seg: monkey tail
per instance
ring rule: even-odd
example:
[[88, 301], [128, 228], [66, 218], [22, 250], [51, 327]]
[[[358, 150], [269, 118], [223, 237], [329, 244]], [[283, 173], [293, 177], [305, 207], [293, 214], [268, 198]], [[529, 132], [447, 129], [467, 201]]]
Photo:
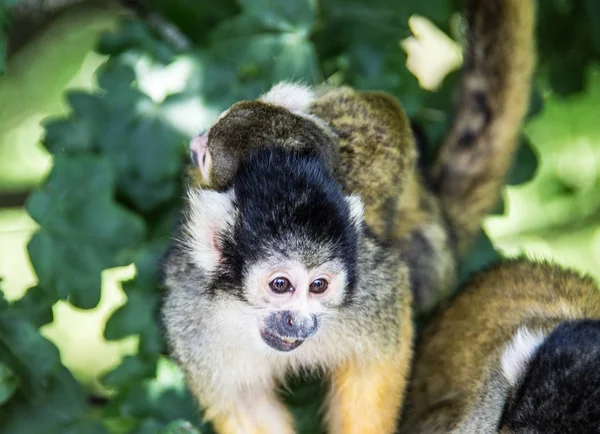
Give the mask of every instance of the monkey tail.
[[479, 229], [481, 220], [497, 203], [504, 180], [519, 140], [519, 133], [528, 108], [535, 57], [534, 42], [535, 5], [533, 0], [467, 0], [468, 39], [461, 81], [458, 105], [452, 126], [437, 156], [432, 173], [433, 187], [440, 200], [456, 239], [458, 253], [463, 254], [468, 249]]

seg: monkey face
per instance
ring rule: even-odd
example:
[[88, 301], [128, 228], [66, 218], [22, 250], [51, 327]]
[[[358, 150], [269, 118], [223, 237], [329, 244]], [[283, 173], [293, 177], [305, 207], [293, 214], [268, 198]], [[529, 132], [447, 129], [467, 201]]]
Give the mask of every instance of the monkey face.
[[199, 189], [190, 191], [184, 229], [184, 249], [206, 280], [206, 291], [217, 299], [234, 301], [235, 309], [229, 309], [223, 319], [257, 338], [256, 342], [244, 340], [252, 346], [289, 352], [328, 329], [335, 321], [326, 319], [336, 316], [339, 308], [352, 302], [357, 282], [357, 255], [363, 229], [363, 206], [359, 197], [345, 195], [340, 185], [332, 179], [322, 159], [316, 156], [303, 156], [298, 153], [272, 148], [254, 152], [240, 170], [231, 188], [225, 192]]
[[318, 333], [322, 316], [342, 303], [346, 282], [346, 275], [340, 262], [331, 261], [309, 270], [299, 261], [282, 261], [272, 257], [271, 261], [253, 266], [244, 285], [246, 292], [244, 296], [252, 306], [257, 306], [259, 333], [263, 341], [270, 347], [278, 351], [287, 352], [299, 347], [303, 342]]

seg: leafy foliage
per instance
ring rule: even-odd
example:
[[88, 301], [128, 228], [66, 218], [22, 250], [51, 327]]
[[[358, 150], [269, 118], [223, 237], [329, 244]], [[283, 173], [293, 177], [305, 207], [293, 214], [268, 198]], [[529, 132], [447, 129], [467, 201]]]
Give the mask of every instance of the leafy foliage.
[[[50, 311], [49, 298], [44, 303], [39, 299], [34, 307], [30, 298], [35, 298], [37, 292], [35, 288], [19, 302], [10, 304], [0, 297], [0, 392], [2, 399], [0, 406], [0, 431], [4, 433], [16, 433], [43, 432], [51, 434], [68, 433], [98, 434], [106, 432], [89, 411], [84, 390], [61, 363], [57, 348], [40, 334], [38, 327], [41, 310]], [[45, 319], [51, 319], [51, 313], [45, 312]]]
[[4, 75], [5, 69], [5, 61], [7, 50], [7, 39], [4, 33], [8, 27], [10, 19], [10, 8], [15, 5], [18, 0], [0, 0], [0, 76]]
[[[424, 142], [425, 165], [435, 151], [451, 120], [453, 91], [458, 74], [450, 74], [436, 92], [425, 92], [405, 66], [406, 57], [398, 41], [409, 35], [408, 18], [415, 13], [423, 14], [448, 32], [451, 16], [458, 11], [453, 0], [416, 1], [367, 0], [301, 0], [290, 2], [274, 0], [249, 0], [209, 2], [150, 0], [151, 8], [175, 25], [194, 47], [183, 53], [140, 19], [125, 19], [115, 31], [101, 36], [96, 50], [110, 57], [97, 73], [97, 92], [70, 92], [65, 96], [72, 112], [65, 118], [46, 120], [44, 146], [55, 157], [52, 171], [40, 189], [30, 196], [26, 209], [41, 227], [27, 247], [40, 283], [12, 305], [0, 297], [0, 432], [91, 433], [207, 433], [212, 431], [201, 420], [179, 371], [167, 357], [156, 314], [161, 296], [157, 283], [157, 265], [169, 242], [169, 235], [177, 222], [181, 194], [183, 165], [187, 158], [186, 139], [211, 123], [220, 112], [239, 99], [255, 98], [275, 81], [292, 79], [312, 83], [326, 82], [386, 90], [400, 99]], [[129, 300], [108, 319], [103, 335], [110, 341], [138, 334], [139, 350], [102, 378], [104, 385], [114, 391], [107, 405], [91, 406], [85, 392], [61, 363], [57, 349], [39, 333], [39, 327], [52, 321], [52, 305], [63, 299], [83, 309], [93, 308], [99, 301], [102, 270], [134, 263], [137, 275], [122, 285]], [[600, 50], [599, 17], [595, 0], [554, 0], [541, 4], [540, 44], [542, 72], [552, 89], [565, 94], [580, 89], [584, 84], [577, 76]], [[320, 422], [314, 416], [324, 386], [318, 380], [298, 382], [292, 394], [284, 394], [304, 433], [320, 432]], [[527, 182], [534, 174], [538, 159], [525, 138], [507, 182], [512, 185]], [[483, 232], [471, 255], [462, 266], [463, 278], [499, 257]], [[6, 46], [1, 33], [10, 1], [0, 0], [0, 47]], [[539, 91], [532, 96], [532, 116], [542, 108]], [[576, 41], [562, 36], [572, 30]], [[566, 73], [564, 57], [572, 60]], [[4, 67], [0, 48], [0, 73]]]
[[563, 95], [584, 90], [585, 84], [585, 73], [587, 66], [593, 62], [600, 60], [600, 3], [596, 0], [545, 0], [538, 9], [538, 33], [544, 36], [538, 39], [538, 46], [540, 61], [540, 70], [546, 75], [550, 85], [556, 93]]

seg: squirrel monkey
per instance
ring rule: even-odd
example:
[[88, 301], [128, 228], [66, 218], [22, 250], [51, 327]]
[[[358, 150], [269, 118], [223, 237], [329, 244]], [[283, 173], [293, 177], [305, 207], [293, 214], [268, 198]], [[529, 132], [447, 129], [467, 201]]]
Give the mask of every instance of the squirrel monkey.
[[416, 350], [413, 377], [406, 402], [407, 409], [401, 432], [408, 434], [453, 434], [600, 433], [600, 290], [591, 279], [553, 265], [520, 259], [508, 261], [476, 276], [466, 286], [463, 292], [438, 316], [425, 329]]
[[298, 84], [279, 83], [258, 100], [239, 102], [224, 112], [210, 129], [191, 141], [190, 148], [193, 164], [190, 171], [191, 184], [221, 190], [230, 186], [240, 165], [252, 150], [270, 145], [299, 151], [311, 155], [320, 155], [346, 192], [359, 195], [363, 201], [365, 222], [382, 241], [390, 242], [400, 248], [407, 263], [412, 270], [411, 283], [417, 304], [427, 311], [439, 295], [450, 292], [456, 275], [456, 259], [451, 245], [452, 241], [438, 202], [430, 190], [425, 186], [417, 165], [418, 153], [408, 119], [396, 99], [382, 92], [362, 92], [346, 87], [316, 90]]
[[[442, 148], [431, 180], [419, 172], [413, 134], [401, 106], [391, 97], [377, 92], [360, 92], [346, 87], [316, 91], [299, 85], [278, 84], [257, 101], [239, 102], [223, 113], [207, 133], [191, 140], [193, 167], [184, 225], [163, 265], [164, 283], [168, 290], [163, 311], [168, 340], [193, 392], [220, 433], [293, 433], [289, 413], [275, 397], [274, 388], [290, 370], [318, 369], [331, 378], [327, 417], [330, 433], [393, 433], [403, 397], [412, 352], [411, 289], [419, 309], [427, 310], [454, 286], [457, 255], [463, 253], [485, 213], [495, 204], [527, 105], [532, 65], [532, 5], [526, 0], [498, 0], [492, 8], [481, 0], [468, 2], [472, 34], [466, 53], [477, 60], [466, 62], [462, 80], [461, 99], [452, 130]], [[496, 39], [503, 50], [491, 52], [500, 58], [479, 61]], [[453, 213], [457, 202], [470, 217], [466, 221]], [[452, 167], [452, 151], [460, 157]], [[494, 197], [479, 197], [483, 190]], [[497, 15], [503, 7], [511, 12]]]
[[271, 147], [264, 147], [251, 153], [241, 165], [231, 187], [223, 192], [198, 189], [190, 190], [180, 241], [165, 258], [164, 283], [169, 290], [163, 309], [164, 322], [174, 358], [181, 364], [190, 386], [218, 433], [259, 433], [290, 434], [294, 432], [291, 415], [277, 398], [276, 388], [289, 372], [308, 370], [324, 372], [331, 380], [326, 419], [331, 433], [358, 434], [392, 433], [396, 427], [412, 353], [411, 297], [408, 288], [408, 271], [396, 249], [389, 248], [372, 235], [364, 223], [362, 202], [359, 197], [346, 195], [332, 177], [322, 157]]
[[192, 184], [222, 190], [230, 185], [240, 164], [251, 150], [269, 145], [321, 155], [347, 193], [359, 194], [364, 203], [366, 223], [377, 236], [399, 247], [411, 271], [410, 279], [416, 310], [423, 312], [430, 311], [440, 299], [450, 294], [455, 286], [457, 261], [468, 251], [483, 218], [498, 201], [502, 184], [518, 142], [518, 134], [528, 106], [534, 59], [533, 46], [534, 14], [532, 0], [468, 0], [467, 5], [469, 35], [457, 109], [452, 127], [441, 147], [431, 174], [420, 173], [417, 162], [418, 154], [410, 124], [400, 104], [391, 96], [384, 93], [359, 91], [346, 87], [315, 90], [301, 85], [280, 83], [256, 101], [241, 101], [224, 112], [210, 129], [192, 140], [190, 146], [193, 164], [190, 177]]

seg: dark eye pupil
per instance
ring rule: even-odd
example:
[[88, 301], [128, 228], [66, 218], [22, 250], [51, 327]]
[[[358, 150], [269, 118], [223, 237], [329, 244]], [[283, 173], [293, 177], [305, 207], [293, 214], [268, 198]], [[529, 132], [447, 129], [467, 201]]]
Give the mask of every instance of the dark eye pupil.
[[321, 279], [317, 279], [311, 283], [310, 287], [310, 291], [314, 293], [322, 293], [326, 290], [328, 285], [326, 280]]
[[275, 278], [270, 284], [271, 289], [275, 292], [280, 293], [286, 292], [291, 290], [291, 284], [288, 279], [284, 278]]

